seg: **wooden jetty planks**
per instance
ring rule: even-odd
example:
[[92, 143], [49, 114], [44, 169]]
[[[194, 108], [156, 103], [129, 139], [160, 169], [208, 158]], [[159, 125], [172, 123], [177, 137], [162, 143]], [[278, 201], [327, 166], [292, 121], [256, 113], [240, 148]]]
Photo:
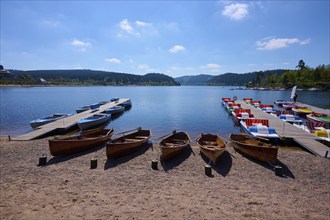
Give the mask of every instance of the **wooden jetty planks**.
[[[262, 111], [261, 109], [254, 107], [244, 102], [239, 101], [236, 103], [240, 103], [243, 108], [251, 109], [251, 113], [253, 113], [255, 118], [261, 118], [269, 120], [269, 125], [274, 128], [279, 136], [283, 139], [287, 138], [292, 139], [297, 143], [309, 151], [319, 156], [324, 157], [329, 149], [328, 147], [321, 143], [316, 140], [320, 139], [314, 135], [296, 127], [291, 124], [284, 121], [274, 116]], [[327, 158], [330, 158], [330, 156], [328, 153]], [[317, 112], [322, 112], [321, 110]]]
[[123, 98], [116, 102], [110, 102], [104, 105], [100, 106], [98, 110], [97, 111], [93, 110], [89, 110], [76, 114], [73, 115], [66, 118], [55, 121], [41, 126], [38, 129], [28, 133], [18, 136], [15, 137], [11, 137], [11, 140], [20, 141], [26, 141], [35, 139], [39, 137], [41, 137], [51, 132], [53, 132], [57, 129], [62, 129], [66, 130], [76, 125], [76, 123], [78, 120], [94, 115], [92, 114], [100, 113], [106, 109], [120, 104], [128, 100], [129, 99], [123, 99]]

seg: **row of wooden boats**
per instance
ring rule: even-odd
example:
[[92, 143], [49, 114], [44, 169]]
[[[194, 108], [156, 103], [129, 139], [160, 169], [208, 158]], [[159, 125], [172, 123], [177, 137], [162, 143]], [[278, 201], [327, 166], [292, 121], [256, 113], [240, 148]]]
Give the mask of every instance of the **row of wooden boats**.
[[[112, 139], [114, 133], [114, 129], [102, 129], [99, 128], [86, 131], [81, 131], [78, 135], [56, 137], [49, 140], [49, 147], [51, 155], [57, 156], [75, 153], [91, 149], [104, 144], [106, 145], [106, 155], [108, 159], [111, 159], [127, 155], [138, 149], [148, 142], [151, 136], [151, 130], [139, 128], [124, 132], [118, 133], [119, 137]], [[268, 144], [264, 143], [259, 140], [255, 140], [244, 134], [232, 134], [230, 137], [230, 141], [232, 142], [235, 149], [252, 158], [269, 163], [273, 163], [276, 161], [278, 148]], [[190, 146], [191, 140], [189, 136], [186, 132], [181, 132], [174, 131], [161, 137], [162, 139], [159, 143], [161, 157], [164, 161], [168, 161], [176, 157]], [[195, 140], [200, 149], [201, 154], [205, 155], [209, 159], [211, 164], [216, 164], [219, 160], [222, 154], [226, 151], [228, 143], [225, 139], [215, 134], [202, 134]]]

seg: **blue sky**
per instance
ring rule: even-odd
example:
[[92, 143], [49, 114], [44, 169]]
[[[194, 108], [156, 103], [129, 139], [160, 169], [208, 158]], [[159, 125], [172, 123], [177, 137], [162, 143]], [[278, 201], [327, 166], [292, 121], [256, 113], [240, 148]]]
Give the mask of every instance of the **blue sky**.
[[151, 72], [159, 72], [174, 77], [186, 75], [209, 74], [216, 75], [228, 72], [241, 73], [273, 69], [294, 69], [301, 58], [311, 67], [330, 63], [329, 59], [329, 21], [330, 5], [329, 0], [297, 1], [17, 1], [1, 0], [1, 64], [7, 69], [33, 70], [42, 69], [89, 69], [122, 72], [142, 75]]

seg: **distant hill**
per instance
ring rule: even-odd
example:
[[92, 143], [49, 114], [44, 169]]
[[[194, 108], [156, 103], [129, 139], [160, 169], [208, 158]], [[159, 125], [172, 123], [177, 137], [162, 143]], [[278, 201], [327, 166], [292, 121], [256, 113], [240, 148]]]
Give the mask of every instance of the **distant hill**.
[[278, 70], [274, 70], [260, 71], [254, 72], [241, 74], [233, 73], [227, 73], [220, 75], [214, 77], [208, 81], [208, 85], [217, 85], [236, 86], [242, 86], [250, 82], [255, 81], [259, 78], [261, 79], [265, 77], [266, 75], [270, 75], [275, 74], [280, 75], [289, 70], [280, 69], [276, 69]]
[[57, 85], [165, 85], [176, 86], [180, 84], [175, 81], [172, 77], [162, 74], [158, 73], [149, 73], [145, 75], [139, 75], [124, 73], [102, 71], [88, 70], [33, 70], [29, 71], [15, 70], [9, 70], [10, 73], [12, 73], [13, 77], [0, 78], [0, 84], [36, 84], [40, 82], [40, 78], [51, 84]]
[[258, 71], [256, 72], [244, 73], [240, 74], [236, 73], [227, 73], [215, 76], [211, 75], [203, 75], [203, 74], [195, 76], [184, 76], [175, 78], [175, 81], [181, 84], [182, 85], [213, 85], [236, 86], [243, 86], [250, 82], [254, 82], [258, 80], [258, 78], [261, 79], [268, 75], [272, 75], [275, 74], [280, 75], [289, 70], [279, 69], [277, 70]]
[[174, 78], [176, 82], [180, 83], [182, 85], [207, 85], [207, 82], [215, 76], [203, 74], [199, 74], [201, 75], [191, 76], [185, 76]]

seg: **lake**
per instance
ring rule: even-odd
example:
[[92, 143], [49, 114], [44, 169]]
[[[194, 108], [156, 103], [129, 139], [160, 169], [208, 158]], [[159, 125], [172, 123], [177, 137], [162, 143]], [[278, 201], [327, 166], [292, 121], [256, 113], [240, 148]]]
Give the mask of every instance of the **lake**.
[[[119, 132], [140, 127], [152, 130], [152, 134], [153, 140], [174, 130], [181, 131], [186, 131], [190, 134], [191, 138], [195, 138], [201, 133], [217, 133], [227, 138], [230, 133], [239, 132], [239, 128], [235, 127], [232, 120], [222, 106], [220, 101], [222, 97], [230, 97], [237, 96], [240, 101], [245, 97], [250, 97], [256, 100], [260, 100], [265, 104], [271, 104], [278, 99], [290, 100], [290, 95], [291, 91], [268, 91], [246, 90], [230, 90], [234, 87], [206, 86], [149, 87], [147, 86], [119, 86], [113, 87], [98, 86], [94, 87], [42, 87], [0, 88], [1, 115], [0, 136], [11, 135], [19, 135], [33, 130], [28, 123], [34, 119], [47, 116], [56, 113], [75, 113], [75, 110], [79, 107], [105, 100], [109, 100], [113, 97], [131, 98], [133, 104], [132, 108], [116, 119], [110, 122], [108, 126]], [[324, 108], [330, 108], [330, 92], [308, 91], [297, 91], [298, 95], [297, 101]]]

